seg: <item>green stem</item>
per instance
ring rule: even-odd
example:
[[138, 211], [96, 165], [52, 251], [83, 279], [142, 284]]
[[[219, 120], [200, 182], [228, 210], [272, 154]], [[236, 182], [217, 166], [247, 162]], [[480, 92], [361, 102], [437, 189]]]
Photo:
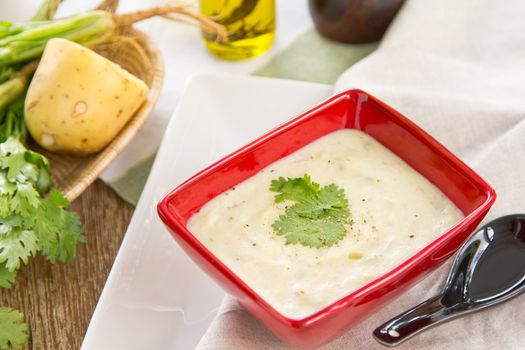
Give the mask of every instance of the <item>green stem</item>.
[[10, 103], [20, 96], [25, 90], [27, 81], [27, 78], [23, 76], [17, 76], [0, 85], [0, 110], [6, 107]]
[[64, 19], [40, 22], [34, 27], [17, 34], [0, 39], [0, 67], [31, 60], [40, 56], [43, 52], [46, 44], [49, 39], [56, 37], [67, 39], [83, 45], [87, 42], [91, 44], [99, 43], [107, 39], [108, 36], [112, 34], [115, 28], [115, 24], [112, 14], [102, 11], [93, 11]]
[[27, 137], [27, 131], [24, 120], [24, 101], [25, 97], [23, 94], [20, 96], [8, 106], [0, 111], [0, 143], [5, 142], [9, 137], [13, 137], [17, 139], [22, 143], [25, 144]]
[[0, 68], [0, 84], [2, 84], [8, 80], [10, 79], [13, 74], [13, 70], [12, 68], [2, 67], [4, 68]]
[[9, 43], [48, 39], [52, 37], [59, 36], [78, 28], [84, 28], [85, 26], [89, 26], [101, 20], [105, 21], [109, 17], [107, 13], [102, 11], [93, 11], [67, 18], [47, 21], [33, 22], [34, 26], [35, 27], [27, 29], [20, 33], [6, 37], [0, 40], [0, 47], [6, 47]]

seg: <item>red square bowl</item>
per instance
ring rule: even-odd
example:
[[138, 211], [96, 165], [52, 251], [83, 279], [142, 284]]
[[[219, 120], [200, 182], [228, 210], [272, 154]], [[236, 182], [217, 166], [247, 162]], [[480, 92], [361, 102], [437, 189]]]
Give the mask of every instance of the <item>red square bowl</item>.
[[[175, 239], [192, 259], [268, 328], [283, 340], [293, 346], [301, 348], [312, 348], [322, 345], [339, 336], [351, 325], [365, 318], [385, 303], [392, 300], [448, 259], [475, 229], [486, 214], [496, 198], [495, 191], [478, 175], [437, 141], [412, 122], [379, 100], [360, 90], [351, 90], [339, 94], [269, 132], [200, 172], [177, 187], [158, 204], [158, 213]], [[291, 319], [279, 313], [215, 256], [189, 231], [186, 225], [189, 218], [211, 199], [257, 173], [270, 164], [327, 134], [343, 128], [359, 129], [370, 135], [405, 161], [440, 189], [466, 216], [451, 229], [396, 267], [357, 290], [349, 290], [346, 296], [313, 314], [301, 319]]]

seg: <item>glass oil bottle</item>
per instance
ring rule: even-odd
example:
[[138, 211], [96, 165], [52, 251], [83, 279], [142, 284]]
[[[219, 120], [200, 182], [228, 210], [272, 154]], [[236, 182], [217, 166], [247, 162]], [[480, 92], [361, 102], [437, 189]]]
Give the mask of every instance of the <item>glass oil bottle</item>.
[[214, 55], [222, 59], [233, 61], [248, 59], [258, 56], [266, 52], [273, 44], [275, 33], [275, 0], [200, 0], [200, 8], [201, 14], [208, 16], [214, 21], [224, 26], [228, 33], [228, 41], [224, 42], [215, 37], [203, 33], [204, 42], [210, 52]]

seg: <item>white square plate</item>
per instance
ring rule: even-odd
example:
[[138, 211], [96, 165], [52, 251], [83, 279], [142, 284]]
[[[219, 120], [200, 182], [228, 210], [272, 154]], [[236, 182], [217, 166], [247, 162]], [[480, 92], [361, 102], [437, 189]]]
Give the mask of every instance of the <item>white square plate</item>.
[[193, 77], [189, 82], [167, 128], [153, 167], [91, 321], [82, 346], [83, 350], [128, 349], [190, 349], [195, 347], [211, 322], [224, 296], [224, 292], [198, 268], [192, 262], [178, 246], [161, 222], [156, 213], [156, 204], [167, 192], [198, 171], [267, 131], [322, 101], [332, 93], [332, 86], [318, 84], [274, 79], [240, 76], [207, 74]]

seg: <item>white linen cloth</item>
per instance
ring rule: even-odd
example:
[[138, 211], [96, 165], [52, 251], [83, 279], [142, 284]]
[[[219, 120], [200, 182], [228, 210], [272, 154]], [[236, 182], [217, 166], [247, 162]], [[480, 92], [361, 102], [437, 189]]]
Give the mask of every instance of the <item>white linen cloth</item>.
[[[510, 213], [525, 212], [525, 48], [525, 2], [518, 0], [496, 2], [489, 0], [409, 0], [398, 15], [377, 51], [352, 67], [341, 76], [335, 87], [336, 92], [351, 88], [360, 88], [383, 100], [420, 125], [482, 175], [497, 190], [498, 198], [486, 220]], [[525, 295], [501, 305], [439, 326], [417, 336], [399, 347], [405, 349], [524, 349], [525, 319], [521, 314], [525, 307]], [[233, 300], [229, 297], [199, 345], [199, 349], [281, 349], [287, 347]], [[450, 261], [429, 277], [380, 311], [349, 330], [345, 335], [323, 348], [328, 349], [368, 349], [383, 348], [372, 339], [372, 331], [385, 321], [435, 294], [443, 284], [450, 266]]]

